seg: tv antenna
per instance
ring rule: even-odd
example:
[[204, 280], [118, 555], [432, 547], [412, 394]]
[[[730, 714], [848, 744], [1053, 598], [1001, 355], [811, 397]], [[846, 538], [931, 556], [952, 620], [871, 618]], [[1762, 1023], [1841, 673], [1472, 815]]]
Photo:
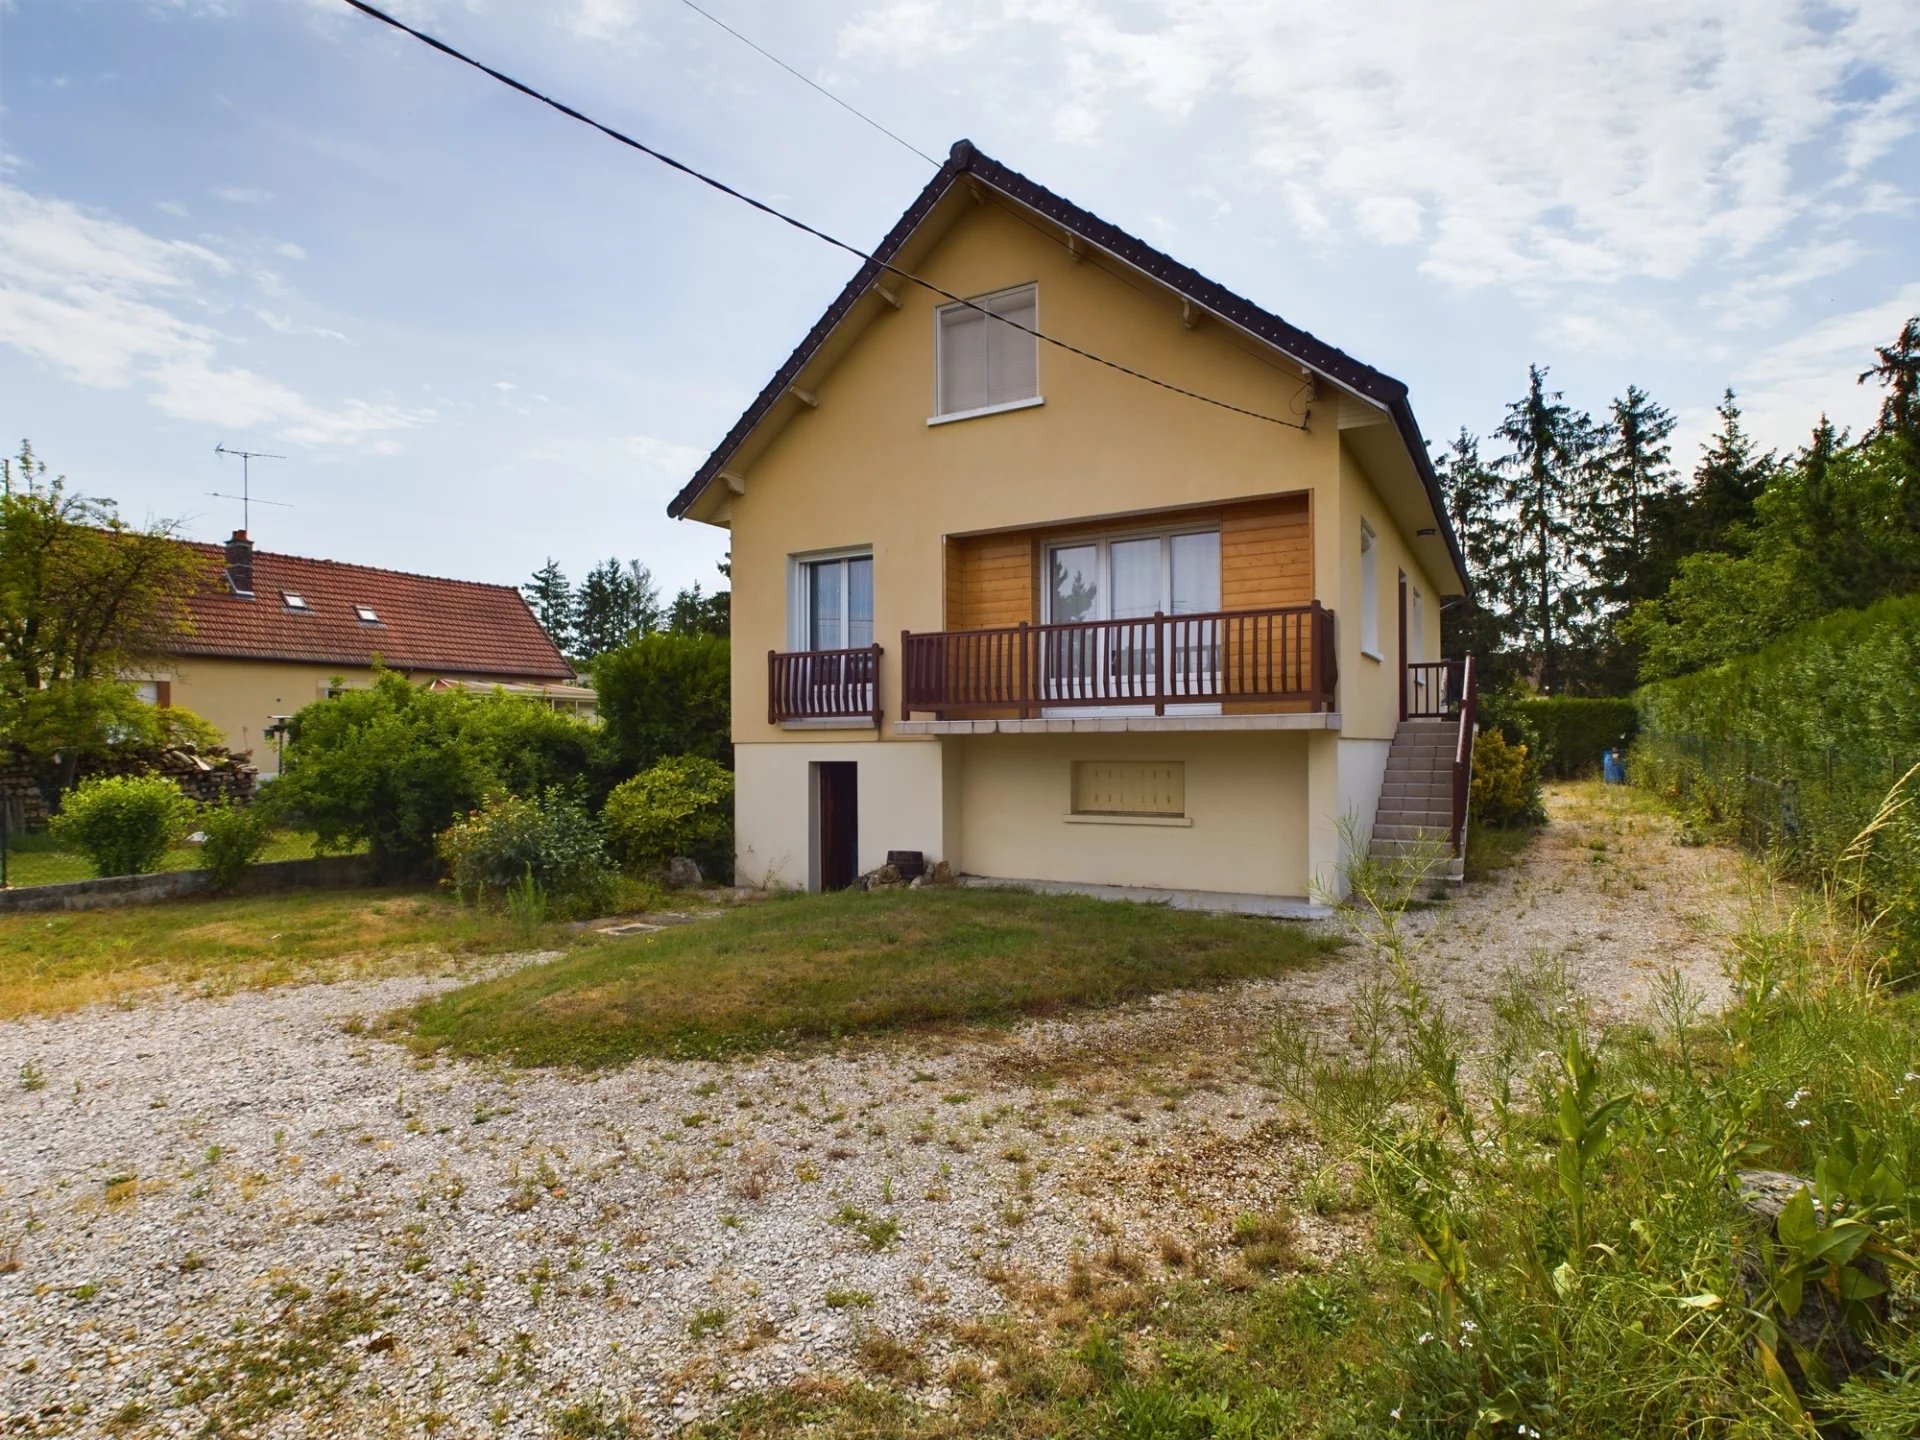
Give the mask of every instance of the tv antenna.
[[[237, 456], [243, 460], [243, 493], [238, 497], [222, 492], [207, 492], [214, 498], [239, 499], [243, 506], [243, 531], [250, 529], [250, 461], [254, 458], [272, 459], [277, 460], [287, 458], [282, 455], [229, 448], [216, 443], [215, 454], [223, 456]], [[260, 503], [272, 505], [282, 508], [294, 508], [288, 503], [262, 499]]]

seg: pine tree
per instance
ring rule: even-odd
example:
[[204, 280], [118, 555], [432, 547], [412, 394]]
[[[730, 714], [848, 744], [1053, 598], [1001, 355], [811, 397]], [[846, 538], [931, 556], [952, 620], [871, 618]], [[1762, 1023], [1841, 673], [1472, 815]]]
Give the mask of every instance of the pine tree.
[[1889, 391], [1883, 399], [1876, 435], [1869, 437], [1869, 443], [1877, 439], [1895, 473], [1900, 489], [1900, 521], [1909, 537], [1920, 542], [1920, 317], [1908, 318], [1893, 346], [1875, 348], [1877, 363], [1859, 376], [1860, 383], [1875, 379]]
[[1618, 607], [1663, 593], [1670, 580], [1678, 555], [1669, 555], [1657, 528], [1672, 517], [1669, 500], [1678, 486], [1668, 442], [1677, 422], [1674, 416], [1631, 383], [1624, 396], [1613, 401], [1600, 457], [1599, 488], [1594, 514], [1597, 576], [1601, 597], [1608, 606]]
[[1704, 450], [1687, 501], [1688, 549], [1695, 551], [1737, 552], [1740, 534], [1752, 523], [1755, 504], [1776, 464], [1772, 453], [1757, 454], [1752, 440], [1743, 429], [1734, 392], [1729, 387], [1717, 409], [1722, 428]]
[[656, 585], [647, 566], [634, 559], [624, 563], [611, 557], [590, 569], [578, 592], [575, 633], [580, 658], [589, 659], [615, 649], [636, 636], [660, 629], [665, 616]]
[[1560, 691], [1568, 677], [1567, 655], [1587, 614], [1592, 585], [1589, 540], [1592, 529], [1594, 455], [1597, 448], [1596, 428], [1589, 417], [1564, 403], [1562, 393], [1545, 391], [1546, 369], [1530, 365], [1528, 395], [1510, 405], [1498, 434], [1510, 449], [1493, 466], [1503, 480], [1502, 503], [1511, 509], [1515, 532], [1507, 560], [1494, 571], [1498, 599], [1510, 616], [1539, 688]]
[[1471, 600], [1449, 605], [1442, 610], [1443, 652], [1452, 655], [1472, 653], [1484, 667], [1505, 652], [1510, 636], [1506, 616], [1489, 602], [1497, 588], [1496, 578], [1510, 562], [1511, 528], [1500, 507], [1502, 481], [1480, 458], [1480, 440], [1463, 427], [1435, 464], [1455, 534], [1459, 541], [1475, 592]]
[[574, 640], [575, 600], [570, 582], [553, 557], [548, 557], [545, 563], [521, 589], [537, 619], [555, 645], [564, 653], [568, 652]]

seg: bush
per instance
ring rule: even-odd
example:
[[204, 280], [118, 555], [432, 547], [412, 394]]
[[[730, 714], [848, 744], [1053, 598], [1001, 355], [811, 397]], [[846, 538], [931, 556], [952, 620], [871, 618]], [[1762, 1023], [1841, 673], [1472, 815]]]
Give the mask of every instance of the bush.
[[1473, 824], [1501, 827], [1523, 822], [1536, 822], [1544, 817], [1537, 781], [1530, 770], [1528, 746], [1510, 744], [1499, 728], [1483, 728], [1476, 735], [1471, 778], [1469, 812]]
[[619, 773], [630, 776], [672, 756], [698, 756], [730, 766], [730, 642], [714, 636], [655, 633], [641, 636], [594, 659], [591, 671], [608, 746]]
[[715, 761], [695, 756], [678, 756], [661, 762], [615, 788], [608, 800], [601, 820], [616, 856], [629, 865], [654, 867], [677, 855], [691, 856], [709, 877], [731, 876], [734, 776]]
[[1520, 702], [1520, 709], [1538, 738], [1537, 758], [1542, 775], [1556, 779], [1571, 779], [1598, 773], [1603, 751], [1630, 741], [1637, 727], [1637, 712], [1632, 698], [1532, 697]]
[[537, 794], [554, 785], [577, 783], [594, 772], [599, 753], [593, 728], [524, 697], [420, 689], [394, 673], [381, 671], [371, 689], [347, 692], [304, 708], [292, 719], [283, 772], [266, 793], [276, 818], [292, 819], [313, 830], [322, 851], [367, 844], [380, 879], [399, 879], [431, 870], [438, 836], [457, 819], [494, 793]]
[[450, 825], [438, 839], [438, 852], [456, 892], [469, 903], [502, 906], [532, 925], [534, 915], [579, 918], [603, 913], [612, 898], [617, 878], [596, 825], [576, 799], [551, 789], [537, 800], [501, 795], [489, 799], [483, 807]]
[[100, 876], [134, 875], [153, 871], [170, 846], [183, 834], [193, 817], [193, 806], [173, 782], [158, 776], [109, 776], [84, 782], [64, 798], [62, 809], [49, 826], [57, 841], [86, 855]]
[[230, 801], [205, 807], [200, 813], [199, 828], [204, 837], [199, 857], [214, 890], [231, 891], [240, 884], [267, 844], [273, 828], [267, 813], [259, 807], [236, 805]]
[[[1770, 852], [1791, 875], [1839, 879], [1869, 915], [1892, 907], [1882, 929], [1892, 941], [1920, 907], [1920, 841], [1912, 838], [1912, 820], [1895, 817], [1853, 848], [1903, 774], [1920, 758], [1920, 704], [1914, 703], [1920, 664], [1920, 596], [1907, 596], [1820, 618], [1750, 654], [1636, 692], [1641, 731], [1630, 760], [1629, 777], [1684, 808], [1698, 827]], [[1909, 796], [1920, 779], [1906, 781]]]

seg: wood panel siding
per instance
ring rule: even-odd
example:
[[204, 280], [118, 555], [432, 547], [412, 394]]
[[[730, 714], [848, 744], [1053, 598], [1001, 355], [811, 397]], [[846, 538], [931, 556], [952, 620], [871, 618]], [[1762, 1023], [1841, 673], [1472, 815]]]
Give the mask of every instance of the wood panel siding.
[[[1218, 525], [1221, 539], [1221, 609], [1226, 611], [1267, 609], [1310, 604], [1314, 598], [1313, 543], [1309, 495], [1303, 492], [1222, 506], [1202, 507], [1115, 519], [1078, 521], [1018, 532], [950, 537], [947, 547], [945, 618], [949, 632], [1040, 623], [1043, 618], [1040, 594], [1042, 558], [1049, 544], [1092, 532], [1112, 535], [1136, 527], [1144, 531]], [[1228, 702], [1229, 711], [1306, 708], [1302, 702]], [[949, 675], [955, 694], [965, 691], [964, 676]], [[1222, 660], [1237, 664], [1238, 656], [1223, 653]], [[1304, 666], [1305, 653], [1293, 658]]]
[[1225, 611], [1309, 603], [1314, 597], [1312, 528], [1307, 494], [1298, 494], [1227, 508], [1221, 512], [1221, 606]]
[[951, 629], [968, 629], [1036, 622], [1037, 588], [1035, 576], [1036, 539], [1031, 532], [955, 538], [948, 546], [946, 625]]
[[1227, 610], [1267, 608], [1310, 603], [1314, 597], [1312, 528], [1308, 494], [1300, 493], [1226, 506], [1168, 512], [1126, 520], [1077, 522], [1028, 531], [950, 538], [947, 559], [946, 627], [955, 630], [1039, 622], [1039, 559], [1048, 543], [1091, 531], [1119, 533], [1136, 523], [1142, 531], [1218, 524], [1221, 535], [1221, 608]]

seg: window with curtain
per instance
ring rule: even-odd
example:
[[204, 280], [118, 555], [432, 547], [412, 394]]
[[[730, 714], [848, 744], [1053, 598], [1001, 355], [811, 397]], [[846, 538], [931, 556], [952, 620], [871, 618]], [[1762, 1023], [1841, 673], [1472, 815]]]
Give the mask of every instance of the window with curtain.
[[871, 554], [860, 554], [800, 562], [800, 573], [803, 620], [800, 649], [827, 650], [867, 647], [873, 643], [873, 587]]
[[1032, 333], [1037, 323], [1037, 287], [1029, 284], [939, 309], [937, 333], [937, 414], [952, 415], [1038, 398], [1037, 340]]

